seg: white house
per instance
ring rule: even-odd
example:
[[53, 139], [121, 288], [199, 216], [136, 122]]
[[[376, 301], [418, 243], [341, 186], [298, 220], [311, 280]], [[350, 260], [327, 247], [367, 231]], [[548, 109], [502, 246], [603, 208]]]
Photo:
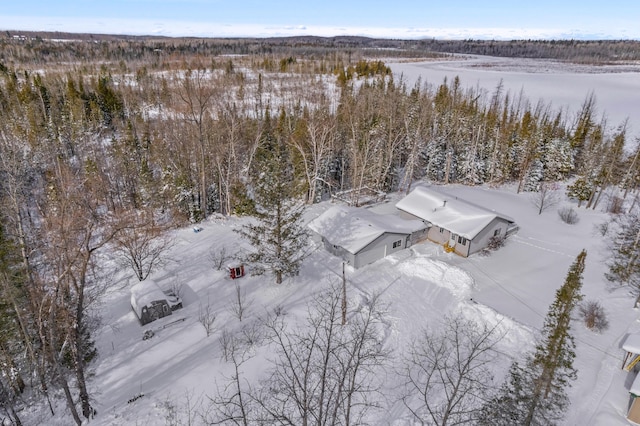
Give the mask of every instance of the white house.
[[[622, 348], [625, 352], [625, 356], [623, 361], [622, 368], [627, 371], [637, 371], [637, 365], [640, 365], [640, 334], [630, 334], [625, 339], [622, 345]], [[627, 416], [628, 420], [635, 424], [640, 424], [640, 375], [637, 374], [629, 389], [631, 404], [628, 409]]]
[[407, 247], [426, 237], [427, 226], [420, 220], [402, 218], [398, 215], [387, 215], [377, 214], [367, 209], [337, 205], [330, 208], [318, 217], [309, 223], [309, 227], [323, 243], [327, 251], [341, 258], [356, 269]]
[[419, 186], [395, 205], [407, 218], [420, 219], [429, 227], [427, 235], [428, 239], [434, 242], [445, 245], [445, 248], [465, 257], [484, 249], [488, 244], [491, 238], [499, 236], [505, 237], [516, 231], [518, 228], [513, 219], [505, 215], [463, 200], [431, 187]]

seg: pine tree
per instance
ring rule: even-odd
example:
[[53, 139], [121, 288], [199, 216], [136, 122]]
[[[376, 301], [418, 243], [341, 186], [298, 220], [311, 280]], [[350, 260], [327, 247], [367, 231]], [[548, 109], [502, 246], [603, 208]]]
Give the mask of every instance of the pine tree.
[[583, 250], [570, 268], [564, 284], [556, 291], [556, 297], [547, 314], [542, 331], [542, 338], [532, 355], [527, 356], [523, 365], [515, 361], [511, 366], [508, 377], [496, 395], [484, 407], [481, 425], [548, 425], [560, 420], [569, 402], [565, 390], [577, 376], [577, 372], [573, 366], [575, 355], [575, 343], [570, 331], [571, 313], [581, 299], [582, 276], [587, 252]]
[[637, 211], [617, 217], [615, 222], [619, 229], [615, 235], [611, 242], [612, 247], [611, 256], [608, 262], [609, 271], [604, 276], [611, 282], [631, 287], [638, 295], [633, 306], [636, 307], [640, 301], [640, 216]]
[[544, 151], [544, 162], [545, 172], [544, 170], [545, 179], [549, 181], [561, 181], [565, 179], [574, 168], [574, 162], [573, 153], [569, 140], [564, 138], [554, 138], [546, 144]]
[[592, 185], [588, 182], [587, 178], [583, 177], [578, 177], [572, 185], [567, 185], [567, 196], [570, 198], [574, 198], [578, 200], [578, 207], [581, 207], [582, 202], [586, 201], [590, 199], [594, 190]]
[[258, 223], [247, 225], [237, 231], [252, 244], [254, 251], [247, 256], [247, 261], [253, 263], [253, 274], [260, 275], [267, 271], [274, 275], [277, 284], [281, 283], [284, 277], [297, 275], [305, 255], [304, 251], [307, 244], [308, 235], [301, 223], [304, 203], [297, 199], [297, 188], [292, 178], [292, 170], [284, 145], [275, 140], [272, 135], [267, 135], [262, 147], [257, 155], [257, 173], [253, 181], [254, 198]]

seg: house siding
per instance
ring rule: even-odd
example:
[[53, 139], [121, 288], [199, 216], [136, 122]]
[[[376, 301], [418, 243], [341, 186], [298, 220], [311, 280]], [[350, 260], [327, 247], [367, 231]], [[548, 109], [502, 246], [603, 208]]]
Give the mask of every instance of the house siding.
[[[406, 248], [409, 244], [410, 237], [408, 234], [392, 233], [385, 233], [369, 244], [361, 250], [355, 255], [355, 259], [352, 265], [355, 268], [359, 268], [383, 258], [388, 255]], [[400, 241], [400, 245], [394, 248], [392, 243]]]
[[441, 227], [433, 226], [429, 230], [428, 235], [428, 239], [438, 244], [442, 245], [449, 241], [451, 233], [447, 230], [443, 228], [443, 232], [440, 232]]
[[343, 248], [339, 246], [333, 244], [324, 238], [322, 238], [322, 241], [326, 250], [335, 256], [342, 258], [347, 264], [354, 265], [356, 261], [356, 256]]
[[499, 235], [506, 237], [509, 225], [508, 221], [499, 217], [497, 217], [492, 221], [472, 240], [469, 252], [471, 254], [478, 252], [488, 246], [489, 240], [493, 237], [495, 232], [499, 229]]
[[460, 236], [456, 234], [452, 234], [449, 242], [449, 246], [452, 247], [454, 252], [459, 255], [464, 257], [468, 257], [470, 249], [471, 244], [471, 240], [464, 238], [464, 244], [459, 242]]
[[428, 233], [429, 229], [426, 224], [424, 228], [414, 232], [410, 235], [409, 241], [407, 245], [407, 247], [420, 243], [428, 239]]

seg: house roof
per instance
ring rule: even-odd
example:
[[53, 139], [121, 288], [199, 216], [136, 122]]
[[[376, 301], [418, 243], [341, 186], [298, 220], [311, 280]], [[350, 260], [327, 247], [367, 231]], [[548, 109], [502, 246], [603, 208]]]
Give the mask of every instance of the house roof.
[[420, 220], [408, 220], [395, 215], [387, 215], [377, 214], [367, 209], [337, 205], [330, 208], [308, 224], [309, 228], [323, 237], [332, 244], [340, 246], [352, 254], [356, 254], [380, 236], [386, 233], [396, 233], [409, 235], [427, 226]]
[[160, 288], [155, 281], [149, 280], [145, 280], [131, 287], [131, 304], [139, 317], [141, 317], [143, 307], [151, 305], [152, 302], [166, 300], [167, 296]]
[[640, 334], [629, 334], [623, 343], [622, 347], [625, 351], [630, 352], [636, 354], [640, 354]]
[[478, 235], [486, 226], [496, 218], [501, 218], [509, 222], [515, 222], [512, 218], [494, 211], [463, 200], [430, 187], [419, 186], [396, 204], [397, 208], [429, 222], [434, 226], [446, 229], [455, 234], [471, 239]]

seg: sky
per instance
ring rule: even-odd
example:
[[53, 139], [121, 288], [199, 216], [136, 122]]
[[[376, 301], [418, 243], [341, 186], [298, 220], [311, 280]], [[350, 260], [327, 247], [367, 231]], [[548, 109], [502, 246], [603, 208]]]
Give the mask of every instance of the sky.
[[27, 30], [115, 34], [211, 37], [259, 37], [309, 35], [323, 36], [354, 35], [384, 38], [417, 39], [421, 38], [478, 39], [640, 39], [640, 2], [633, 0], [538, 0], [534, 1], [430, 0], [359, 1], [327, 0], [322, 1], [264, 0], [46, 0], [3, 1], [0, 11], [0, 30]]

